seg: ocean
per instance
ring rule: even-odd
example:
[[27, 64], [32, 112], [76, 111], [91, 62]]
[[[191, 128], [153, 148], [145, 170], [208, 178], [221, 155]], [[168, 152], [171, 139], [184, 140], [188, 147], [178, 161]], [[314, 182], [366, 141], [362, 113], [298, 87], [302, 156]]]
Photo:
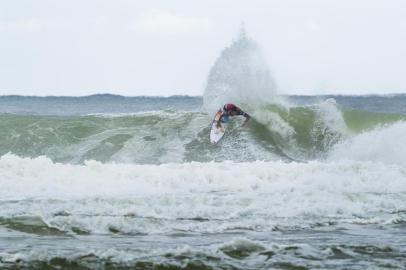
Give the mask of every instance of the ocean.
[[211, 145], [208, 139], [213, 113], [204, 97], [127, 97], [103, 94], [84, 97], [52, 97], [0, 96], [0, 269], [296, 269], [406, 269], [406, 95], [358, 96], [278, 96], [256, 104], [248, 101], [238, 104], [253, 117], [244, 128], [241, 117], [234, 117], [230, 122], [225, 136], [218, 145]]

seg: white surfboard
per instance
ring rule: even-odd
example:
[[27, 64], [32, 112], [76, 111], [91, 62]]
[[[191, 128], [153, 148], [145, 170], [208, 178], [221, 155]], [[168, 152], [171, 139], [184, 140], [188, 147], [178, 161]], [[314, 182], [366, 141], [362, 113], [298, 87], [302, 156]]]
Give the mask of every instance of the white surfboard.
[[214, 120], [212, 124], [210, 135], [210, 140], [211, 144], [217, 144], [224, 135], [225, 133], [225, 128], [226, 130], [225, 124], [221, 123], [218, 127], [217, 122], [218, 121], [219, 121], [221, 114], [218, 112], [216, 115]]
[[210, 142], [213, 144], [217, 144], [224, 135], [225, 133], [225, 127], [222, 123], [219, 128], [218, 126], [217, 128], [217, 123], [215, 122], [213, 122], [210, 134]]

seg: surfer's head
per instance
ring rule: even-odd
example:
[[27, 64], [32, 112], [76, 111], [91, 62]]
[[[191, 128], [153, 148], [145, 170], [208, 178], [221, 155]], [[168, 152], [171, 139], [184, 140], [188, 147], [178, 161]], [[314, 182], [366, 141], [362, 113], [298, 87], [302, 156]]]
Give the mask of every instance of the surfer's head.
[[240, 111], [240, 109], [236, 106], [233, 104], [227, 104], [225, 105], [224, 106], [224, 110], [231, 115], [238, 115]]

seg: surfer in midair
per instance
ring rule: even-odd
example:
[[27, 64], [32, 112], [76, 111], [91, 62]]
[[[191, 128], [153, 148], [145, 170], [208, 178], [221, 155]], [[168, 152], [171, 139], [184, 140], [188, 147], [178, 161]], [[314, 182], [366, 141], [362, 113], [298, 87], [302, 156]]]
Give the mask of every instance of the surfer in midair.
[[217, 126], [220, 127], [222, 122], [223, 123], [227, 123], [229, 121], [229, 117], [232, 116], [238, 116], [240, 115], [246, 117], [245, 121], [242, 126], [245, 126], [248, 121], [250, 118], [249, 114], [248, 114], [243, 111], [237, 106], [233, 104], [229, 103], [230, 104], [225, 104], [222, 108], [221, 107], [217, 113], [216, 112], [215, 121], [217, 122]]

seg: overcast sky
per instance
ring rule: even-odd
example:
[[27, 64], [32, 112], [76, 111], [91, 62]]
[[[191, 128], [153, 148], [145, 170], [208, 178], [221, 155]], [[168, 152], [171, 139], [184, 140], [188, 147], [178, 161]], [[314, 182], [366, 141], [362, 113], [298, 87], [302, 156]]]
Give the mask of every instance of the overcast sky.
[[110, 93], [128, 95], [171, 95], [175, 94], [202, 95], [208, 72], [223, 48], [229, 45], [238, 32], [242, 21], [248, 33], [261, 47], [275, 79], [280, 93], [313, 94], [339, 93], [343, 94], [390, 93], [406, 92], [406, 0], [207, 0], [201, 1], [177, 0], [0, 0], [0, 94], [49, 95], [84, 95], [98, 93]]

